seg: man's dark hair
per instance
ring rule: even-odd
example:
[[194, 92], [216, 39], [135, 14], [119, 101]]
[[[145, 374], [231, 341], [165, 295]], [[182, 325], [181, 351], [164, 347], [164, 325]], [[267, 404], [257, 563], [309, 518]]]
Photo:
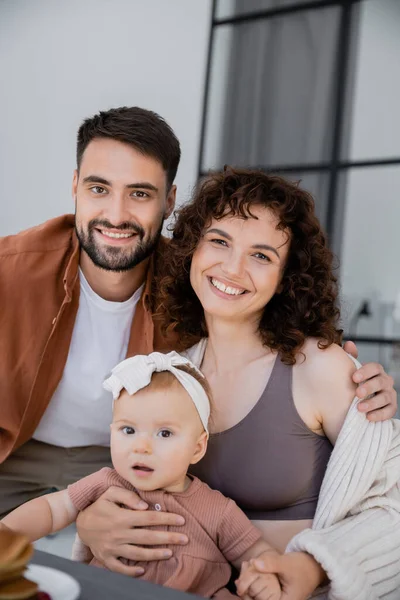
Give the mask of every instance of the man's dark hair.
[[78, 131], [77, 142], [77, 168], [79, 172], [83, 154], [89, 143], [96, 138], [108, 138], [128, 144], [144, 155], [151, 156], [161, 163], [166, 172], [168, 185], [170, 187], [174, 181], [180, 160], [180, 144], [173, 131], [166, 121], [155, 112], [137, 107], [120, 107], [101, 112], [85, 120], [81, 125]]

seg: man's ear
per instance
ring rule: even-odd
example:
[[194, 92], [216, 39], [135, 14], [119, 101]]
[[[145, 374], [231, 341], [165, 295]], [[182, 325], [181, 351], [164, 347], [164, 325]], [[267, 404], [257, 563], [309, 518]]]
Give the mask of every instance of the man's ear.
[[77, 191], [79, 175], [77, 170], [75, 169], [73, 173], [72, 190], [72, 196], [75, 203], [76, 203]]
[[172, 213], [174, 209], [176, 200], [176, 195], [177, 187], [176, 185], [172, 185], [168, 193], [166, 201], [165, 219], [167, 219]]
[[200, 436], [197, 442], [195, 451], [191, 461], [190, 464], [195, 464], [199, 462], [203, 457], [205, 454], [207, 449], [208, 437], [207, 433], [204, 430], [203, 432]]

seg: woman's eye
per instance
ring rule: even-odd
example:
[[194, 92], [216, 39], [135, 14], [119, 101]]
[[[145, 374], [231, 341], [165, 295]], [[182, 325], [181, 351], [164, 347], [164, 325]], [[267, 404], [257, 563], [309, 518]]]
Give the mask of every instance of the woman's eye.
[[105, 188], [104, 188], [100, 186], [94, 186], [89, 189], [94, 193], [98, 195], [104, 194], [106, 192]]
[[220, 245], [226, 246], [227, 244], [226, 240], [215, 238], [211, 239], [210, 241], [213, 243]]
[[262, 260], [267, 262], [271, 262], [271, 259], [266, 255], [262, 253], [258, 252], [259, 253], [254, 254], [255, 257]]
[[126, 426], [122, 428], [122, 432], [126, 435], [131, 435], [135, 433], [135, 431], [132, 427]]
[[159, 432], [159, 436], [163, 438], [168, 438], [172, 436], [172, 432], [168, 430], [162, 430]]

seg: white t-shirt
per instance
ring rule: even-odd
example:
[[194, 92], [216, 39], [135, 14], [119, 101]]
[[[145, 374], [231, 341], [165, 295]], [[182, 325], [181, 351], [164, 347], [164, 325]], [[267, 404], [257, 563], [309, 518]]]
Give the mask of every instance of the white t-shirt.
[[62, 378], [33, 436], [34, 439], [50, 444], [63, 447], [85, 446], [94, 445], [109, 446], [110, 428], [112, 417], [112, 395], [102, 388], [102, 383], [116, 364], [125, 359], [129, 341], [132, 320], [143, 289], [143, 285], [125, 302], [113, 302], [105, 300], [96, 294], [89, 285], [81, 270], [79, 270], [80, 284], [80, 300], [67, 361]]

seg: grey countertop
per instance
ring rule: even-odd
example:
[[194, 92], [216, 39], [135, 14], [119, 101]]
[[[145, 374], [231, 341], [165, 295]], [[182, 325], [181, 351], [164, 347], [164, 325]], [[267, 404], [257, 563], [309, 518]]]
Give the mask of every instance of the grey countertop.
[[31, 563], [45, 566], [60, 570], [69, 574], [77, 580], [81, 587], [80, 600], [174, 600], [193, 600], [198, 596], [195, 596], [129, 577], [111, 572], [107, 570], [73, 561], [40, 551], [35, 551]]

